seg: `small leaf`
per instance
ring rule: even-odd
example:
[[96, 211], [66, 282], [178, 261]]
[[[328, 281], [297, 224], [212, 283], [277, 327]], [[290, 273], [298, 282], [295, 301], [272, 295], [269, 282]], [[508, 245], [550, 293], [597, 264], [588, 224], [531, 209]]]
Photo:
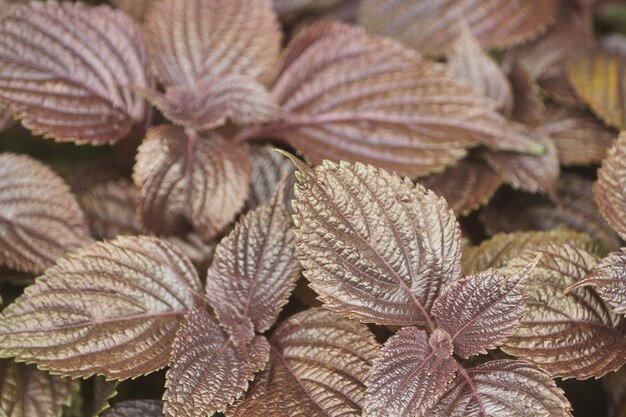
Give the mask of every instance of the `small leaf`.
[[130, 401], [125, 401], [117, 404], [113, 407], [105, 412], [104, 417], [163, 417], [163, 402], [159, 400], [132, 400]]
[[273, 0], [274, 9], [281, 15], [296, 14], [296, 13], [301, 14], [327, 8], [341, 2], [341, 0]]
[[270, 200], [276, 191], [283, 177], [287, 176], [291, 178], [294, 171], [294, 167], [290, 160], [278, 152], [270, 145], [251, 145], [248, 149], [248, 154], [252, 167], [251, 182], [247, 202], [247, 206], [252, 209]]
[[118, 8], [134, 18], [139, 21], [142, 22], [145, 18], [148, 12], [157, 0], [112, 0], [112, 3]]
[[542, 123], [546, 107], [541, 94], [541, 88], [534, 77], [531, 69], [523, 62], [516, 62], [508, 72], [508, 78], [510, 82], [514, 99], [513, 108], [511, 116], [512, 119], [532, 127], [537, 127]]
[[558, 1], [554, 0], [401, 0], [364, 0], [359, 15], [359, 22], [369, 30], [399, 40], [405, 44], [429, 54], [440, 54], [446, 51], [459, 33], [459, 20], [464, 18], [473, 34], [485, 49], [511, 47], [539, 34], [545, 27], [553, 22], [558, 8]]
[[266, 369], [258, 375], [247, 394], [226, 412], [226, 416], [233, 417], [300, 416], [314, 417], [343, 416], [360, 417], [365, 399], [365, 382], [379, 347], [370, 331], [363, 325], [336, 315], [324, 309], [314, 308], [295, 315], [282, 323], [271, 338], [271, 352], [270, 361]]
[[449, 334], [438, 328], [429, 339], [425, 332], [414, 327], [405, 327], [388, 339], [372, 370], [367, 391], [367, 401], [364, 416], [372, 416], [389, 417], [410, 415], [421, 416], [442, 397], [448, 386], [454, 379], [457, 365], [452, 355], [452, 342]]
[[271, 78], [281, 49], [281, 32], [270, 0], [164, 0], [155, 4], [146, 18], [145, 28], [148, 45], [158, 76], [167, 87], [178, 86], [194, 89], [200, 79], [213, 78], [230, 73], [245, 75], [266, 84]]
[[429, 322], [428, 313], [441, 288], [447, 283], [458, 279], [460, 274], [460, 232], [454, 216], [443, 200], [421, 186], [376, 168], [358, 163], [354, 165], [326, 161], [312, 171], [298, 161], [300, 172], [296, 187], [294, 204], [297, 245], [305, 275], [327, 308], [364, 321], [385, 324], [411, 324]]
[[204, 417], [224, 409], [246, 391], [248, 384], [256, 372], [264, 368], [269, 358], [269, 344], [263, 336], [256, 336], [247, 347], [237, 348], [233, 342], [205, 309], [195, 309], [188, 314], [176, 338], [166, 378], [165, 407], [165, 415], [172, 417]]
[[456, 382], [443, 398], [427, 415], [435, 417], [500, 417], [521, 416], [544, 417], [571, 417], [571, 407], [562, 392], [545, 372], [525, 362], [509, 360], [499, 360], [489, 362], [467, 371], [468, 378], [457, 378]]
[[170, 245], [153, 237], [120, 237], [107, 243], [95, 243], [61, 259], [31, 286], [27, 288], [22, 296], [2, 312], [0, 324], [0, 351], [3, 356], [16, 356], [20, 361], [35, 362], [41, 367], [63, 375], [86, 377], [96, 374], [102, 374], [112, 379], [135, 377], [163, 367], [167, 362], [172, 342], [183, 315], [194, 306], [194, 295], [201, 291], [201, 285], [192, 264]]
[[494, 349], [503, 343], [521, 323], [521, 319], [526, 310], [526, 304], [524, 298], [524, 287], [526, 279], [536, 265], [538, 260], [537, 258], [526, 267], [517, 273], [507, 276], [500, 274], [496, 271], [488, 270], [475, 275], [470, 275], [450, 284], [434, 303], [432, 313], [439, 328], [446, 330], [451, 336], [455, 354], [465, 358], [479, 354], [486, 354], [488, 350]]
[[86, 381], [86, 383], [90, 383], [88, 394], [89, 395], [85, 415], [87, 417], [96, 417], [101, 415], [106, 410], [110, 408], [109, 400], [116, 396], [118, 394], [117, 389], [119, 382], [114, 380], [109, 382], [106, 378], [101, 376], [95, 376]]
[[601, 376], [622, 366], [626, 361], [626, 323], [623, 317], [613, 314], [608, 305], [591, 289], [583, 286], [565, 295], [565, 290], [587, 276], [597, 262], [597, 257], [584, 250], [568, 244], [555, 245], [549, 244], [534, 251], [528, 252], [509, 262], [507, 269], [515, 271], [523, 267], [539, 253], [542, 257], [534, 271], [527, 280], [526, 291], [528, 310], [521, 325], [507, 341], [503, 348], [507, 353], [518, 356], [544, 369], [554, 376], [582, 379]]
[[60, 416], [64, 405], [68, 405], [72, 394], [78, 391], [78, 383], [69, 379], [60, 378], [39, 370], [35, 367], [16, 363], [12, 360], [4, 359], [0, 361], [0, 414], [4, 417], [56, 417]]
[[500, 176], [491, 169], [483, 164], [476, 163], [466, 160], [462, 160], [456, 165], [439, 174], [432, 175], [420, 181], [423, 186], [435, 192], [436, 194], [445, 198], [450, 208], [458, 215], [465, 216], [482, 205], [487, 203], [500, 186], [502, 182]]
[[231, 327], [230, 323], [238, 317], [250, 317], [258, 334], [267, 331], [275, 322], [282, 308], [286, 304], [300, 274], [300, 265], [295, 256], [295, 239], [292, 232], [292, 222], [290, 216], [283, 203], [283, 192], [277, 192], [272, 201], [248, 213], [235, 225], [235, 229], [221, 241], [216, 250], [213, 262], [207, 273], [206, 295], [223, 326]]
[[[108, 6], [90, 7], [80, 3], [48, 1], [44, 2], [31, 2], [27, 5], [11, 9], [0, 22], [0, 102], [19, 118], [26, 127], [37, 133], [63, 141], [86, 142], [94, 144], [112, 143], [128, 135], [135, 126], [144, 122], [147, 108], [143, 100], [130, 92], [130, 88], [149, 88], [151, 84], [148, 74], [147, 55], [141, 30], [135, 22], [123, 13], [112, 9]], [[33, 43], [45, 43], [45, 48], [35, 48]]]
[[133, 179], [139, 194], [139, 211], [144, 226], [155, 233], [169, 235], [186, 232], [191, 224], [204, 241], [208, 242], [232, 221], [244, 204], [250, 180], [250, 164], [244, 149], [226, 141], [214, 133], [207, 137], [202, 137], [194, 131], [168, 125], [162, 125], [149, 129], [145, 140], [139, 148], [133, 174]]
[[46, 166], [28, 156], [5, 153], [0, 155], [0, 263], [14, 269], [35, 274], [39, 274], [54, 263], [56, 259], [90, 241], [89, 235], [83, 214], [74, 197], [62, 179]]
[[598, 172], [598, 180], [593, 189], [594, 196], [602, 214], [611, 226], [622, 238], [626, 240], [626, 133], [622, 133], [609, 152], [608, 157], [602, 162], [602, 167]]

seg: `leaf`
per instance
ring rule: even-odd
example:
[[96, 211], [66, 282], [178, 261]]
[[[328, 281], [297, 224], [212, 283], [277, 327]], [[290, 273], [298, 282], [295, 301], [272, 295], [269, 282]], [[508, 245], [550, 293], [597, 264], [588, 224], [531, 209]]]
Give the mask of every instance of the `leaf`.
[[260, 206], [240, 219], [231, 233], [221, 241], [217, 247], [213, 261], [207, 273], [206, 294], [221, 323], [232, 329], [231, 323], [236, 322], [238, 317], [246, 317], [251, 319], [258, 334], [267, 331], [275, 322], [282, 308], [286, 304], [300, 274], [300, 265], [295, 256], [295, 239], [293, 235], [291, 217], [283, 202], [283, 192], [279, 191], [268, 204]]
[[485, 96], [490, 98], [495, 102], [497, 111], [508, 116], [513, 108], [513, 95], [509, 81], [498, 65], [482, 48], [479, 41], [471, 33], [466, 23], [462, 21], [459, 37], [452, 44], [451, 50], [447, 53], [448, 64], [454, 73], [467, 84]]
[[586, 286], [591, 286], [613, 309], [616, 314], [626, 314], [626, 248], [622, 248], [620, 252], [613, 252], [603, 259], [590, 271], [589, 275], [580, 281], [573, 285], [570, 289], [574, 289]]
[[137, 376], [157, 370], [166, 364], [175, 334], [183, 315], [194, 307], [194, 295], [201, 291], [201, 285], [192, 264], [170, 245], [156, 238], [144, 237], [121, 237], [106, 243], [95, 243], [61, 259], [31, 286], [27, 288], [22, 296], [3, 311], [0, 323], [0, 355], [17, 357], [20, 361], [35, 362], [42, 368], [51, 370], [62, 375], [86, 377], [99, 373], [110, 379], [123, 379]]
[[445, 198], [450, 208], [458, 215], [465, 216], [479, 207], [487, 203], [500, 186], [502, 181], [499, 175], [483, 164], [475, 163], [466, 159], [461, 161], [456, 165], [449, 168], [442, 173], [432, 175], [420, 181], [423, 186], [433, 191], [437, 194]]
[[273, 0], [274, 8], [279, 15], [298, 14], [310, 13], [312, 11], [322, 10], [341, 2], [339, 0]]
[[134, 18], [138, 21], [143, 22], [148, 12], [157, 1], [158, 0], [112, 0], [112, 3], [118, 8]]
[[205, 309], [195, 309], [188, 314], [176, 338], [166, 378], [166, 391], [164, 395], [166, 416], [177, 417], [203, 417], [224, 409], [246, 391], [248, 384], [256, 372], [264, 368], [269, 358], [269, 344], [263, 336], [256, 336], [244, 350], [239, 349]]
[[[143, 100], [131, 93], [130, 88], [149, 88], [152, 83], [148, 74], [147, 54], [140, 27], [126, 15], [107, 6], [89, 7], [79, 3], [49, 1], [45, 2], [31, 2], [27, 5], [11, 9], [0, 22], [0, 102], [21, 120], [23, 125], [36, 133], [62, 141], [97, 144], [112, 143], [126, 136], [145, 119], [147, 108]], [[45, 48], [36, 47], [40, 43], [45, 43]]]
[[511, 86], [514, 99], [512, 113], [511, 115], [512, 119], [532, 127], [538, 127], [542, 122], [544, 118], [546, 109], [541, 93], [541, 89], [528, 66], [522, 62], [516, 62], [508, 72], [508, 77]]
[[156, 3], [147, 16], [145, 27], [147, 43], [156, 72], [163, 83], [169, 87], [178, 86], [194, 89], [200, 79], [213, 78], [230, 73], [244, 75], [266, 84], [272, 77], [274, 68], [279, 56], [281, 45], [281, 32], [270, 0], [166, 0]]
[[525, 362], [509, 360], [499, 360], [489, 362], [467, 371], [468, 379], [457, 378], [456, 382], [446, 395], [428, 415], [436, 417], [481, 417], [485, 416], [494, 417], [527, 416], [540, 417], [571, 417], [571, 407], [562, 392], [545, 372]]
[[446, 51], [459, 33], [458, 20], [465, 19], [471, 32], [485, 49], [504, 48], [521, 43], [536, 36], [547, 26], [553, 22], [558, 8], [558, 0], [450, 0], [363, 0], [358, 22], [370, 31], [394, 38], [427, 54], [437, 55]]
[[137, 201], [136, 190], [133, 184], [125, 179], [116, 181], [111, 181], [94, 186], [90, 190], [79, 197], [92, 236], [96, 239], [112, 239], [119, 235], [135, 235], [142, 234], [142, 229], [140, 221], [137, 215], [136, 207]]
[[611, 149], [607, 158], [603, 161], [601, 169], [598, 172], [598, 180], [593, 187], [593, 193], [596, 201], [602, 214], [609, 224], [622, 238], [626, 240], [626, 198], [625, 194], [626, 186], [626, 133], [622, 133]]
[[103, 417], [163, 417], [163, 402], [159, 400], [132, 400], [130, 401], [125, 401], [117, 404], [106, 412]]
[[294, 167], [290, 160], [278, 152], [270, 145], [253, 145], [248, 148], [248, 156], [251, 162], [252, 169], [250, 189], [248, 195], [247, 202], [247, 206], [252, 209], [270, 200], [276, 191], [283, 177], [288, 176], [290, 180], [294, 171]]
[[132, 178], [138, 190], [140, 216], [145, 227], [155, 233], [169, 235], [185, 232], [191, 224], [204, 241], [208, 242], [232, 221], [244, 204], [250, 180], [250, 164], [244, 149], [226, 141], [213, 132], [207, 137], [203, 137], [193, 131], [169, 125], [162, 125], [149, 129], [146, 138], [139, 148]]
[[432, 313], [438, 326], [450, 334], [454, 348], [455, 353], [464, 358], [480, 354], [486, 354], [488, 350], [494, 349], [502, 344], [521, 323], [521, 319], [526, 310], [524, 295], [525, 281], [539, 260], [535, 259], [522, 270], [509, 276], [504, 276], [496, 271], [488, 270], [474, 275], [470, 275], [450, 284], [437, 299], [434, 304]]
[[109, 400], [116, 396], [118, 393], [117, 391], [118, 381], [109, 381], [105, 378], [101, 376], [95, 376], [86, 381], [90, 383], [88, 394], [89, 401], [87, 406], [86, 417], [96, 417], [101, 415], [106, 410], [110, 408]]
[[39, 370], [34, 366], [19, 364], [4, 358], [0, 363], [0, 414], [4, 417], [56, 417], [60, 416], [64, 405], [68, 405], [72, 394], [78, 390], [78, 383], [69, 379], [63, 379]]
[[440, 170], [465, 156], [468, 148], [481, 143], [494, 148], [537, 153], [541, 148], [523, 127], [511, 124], [494, 111], [492, 102], [461, 82], [443, 65], [421, 59], [417, 54], [388, 39], [367, 34], [363, 29], [336, 22], [319, 22], [302, 31], [289, 45], [271, 91], [285, 110], [293, 115], [283, 121], [244, 130], [238, 139], [273, 138], [287, 142], [316, 164], [325, 159], [363, 162], [405, 175], [418, 175]]
[[300, 172], [295, 192], [296, 199], [293, 203], [297, 245], [304, 274], [327, 308], [365, 322], [385, 324], [411, 324], [429, 322], [428, 313], [441, 288], [446, 284], [460, 278], [460, 232], [454, 216], [443, 199], [420, 186], [376, 168], [358, 163], [353, 165], [343, 162], [338, 165], [328, 160], [313, 170], [296, 160]]
[[206, 78], [198, 81], [194, 87], [169, 87], [165, 95], [152, 91], [147, 90], [142, 93], [170, 120], [176, 124], [199, 130], [209, 130], [223, 125], [229, 120], [238, 125], [244, 125], [266, 123], [277, 119], [283, 115], [279, 105], [262, 84], [246, 76], [235, 74], [229, 74], [213, 78]]
[[603, 300], [590, 288], [579, 288], [566, 295], [564, 290], [587, 276], [597, 262], [597, 258], [589, 252], [568, 244], [555, 245], [548, 244], [538, 249], [524, 254], [510, 261], [507, 269], [517, 270], [523, 267], [540, 252], [542, 256], [534, 271], [527, 280], [526, 289], [528, 310], [522, 324], [503, 346], [504, 351], [535, 364], [556, 377], [585, 379], [593, 376], [597, 378], [622, 366], [626, 361], [626, 325], [623, 317], [613, 314]]
[[[452, 343], [449, 335], [441, 330], [437, 330], [429, 339], [425, 332], [414, 327], [405, 327], [399, 331], [386, 342], [381, 354], [374, 365], [367, 389], [367, 401], [364, 416], [378, 416], [382, 417], [403, 416], [422, 416], [426, 410], [435, 404], [445, 392], [447, 387], [454, 379], [457, 365], [452, 355]], [[447, 346], [436, 345], [437, 339], [440, 335], [447, 342]]]
[[74, 197], [62, 179], [46, 166], [28, 156], [3, 153], [0, 157], [0, 263], [14, 269], [39, 275], [58, 258], [90, 241], [83, 214]]
[[212, 261], [217, 244], [214, 240], [208, 243], [203, 242], [197, 234], [193, 233], [182, 236], [170, 236], [165, 239], [172, 244], [196, 265], [196, 269], [199, 271], [205, 272]]
[[271, 338], [271, 352], [270, 361], [266, 369], [257, 376], [249, 391], [227, 411], [226, 415], [230, 417], [302, 416], [316, 417], [339, 416], [360, 416], [365, 399], [365, 382], [379, 347], [370, 331], [363, 325], [334, 314], [324, 309], [314, 308], [294, 315], [282, 323]]
[[618, 129], [626, 129], [626, 103], [624, 99], [626, 87], [624, 81], [626, 77], [626, 56], [615, 54], [599, 49], [595, 49], [578, 54], [569, 61], [567, 68], [568, 77], [575, 91], [605, 123]]

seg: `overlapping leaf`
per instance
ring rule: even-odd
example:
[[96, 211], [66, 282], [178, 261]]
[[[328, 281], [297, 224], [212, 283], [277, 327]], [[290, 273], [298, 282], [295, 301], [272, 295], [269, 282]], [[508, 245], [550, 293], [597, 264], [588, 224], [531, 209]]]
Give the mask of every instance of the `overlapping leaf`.
[[147, 55], [140, 27], [128, 16], [107, 6], [90, 7], [80, 3], [50, 1], [46, 2], [31, 2], [27, 5], [13, 8], [0, 20], [0, 102], [21, 119], [24, 125], [35, 132], [64, 141], [86, 142], [97, 144], [114, 142], [126, 136], [135, 126], [144, 121], [147, 106], [142, 99], [131, 93], [131, 88], [150, 88], [147, 66]]
[[598, 180], [593, 189], [595, 199], [603, 215], [618, 234], [624, 239], [626, 239], [626, 133], [622, 133], [611, 149], [608, 156], [603, 162], [602, 167], [598, 172]]
[[263, 369], [269, 358], [269, 344], [263, 336], [256, 336], [248, 346], [236, 347], [230, 338], [207, 311], [203, 309], [196, 309], [188, 313], [174, 344], [166, 381], [165, 404], [165, 415], [172, 417], [204, 417], [224, 409], [246, 391], [249, 382], [257, 371]]
[[521, 126], [513, 126], [494, 111], [492, 102], [461, 82], [443, 65], [421, 59], [417, 54], [388, 39], [367, 34], [361, 29], [335, 22], [322, 22], [307, 28], [294, 39], [286, 52], [272, 91], [284, 110], [294, 114], [283, 121], [243, 131], [241, 138], [270, 137], [287, 141], [315, 163], [326, 159], [364, 162], [406, 175], [423, 174], [442, 169], [464, 156], [467, 148], [482, 143], [495, 148], [536, 153], [542, 149]]
[[206, 293], [221, 323], [232, 328], [238, 317], [248, 317], [252, 320], [255, 330], [260, 333], [267, 331], [275, 322], [282, 307], [286, 304], [300, 274], [300, 266], [295, 256], [295, 239], [291, 229], [292, 221], [283, 201], [283, 191], [278, 191], [270, 202], [255, 209], [239, 220], [235, 228], [217, 247], [213, 262], [207, 273]]
[[489, 362], [467, 371], [467, 378], [458, 378], [453, 386], [432, 410], [427, 415], [435, 417], [522, 417], [526, 416], [541, 417], [571, 417], [571, 407], [562, 392], [545, 372], [525, 362], [509, 360], [498, 360]]
[[89, 235], [83, 214], [68, 187], [52, 170], [30, 157], [11, 154], [0, 154], [0, 263], [14, 269], [39, 274], [54, 263], [55, 259], [76, 248], [89, 242]]
[[110, 381], [102, 376], [96, 376], [91, 378], [83, 385], [81, 395], [86, 396], [85, 387], [86, 383], [90, 383], [87, 393], [87, 404], [85, 413], [86, 417], [95, 417], [99, 416], [110, 407], [109, 401], [118, 394], [117, 388], [119, 381], [114, 380]]
[[120, 237], [110, 242], [93, 244], [63, 258], [33, 285], [27, 288], [22, 296], [2, 312], [0, 324], [0, 355], [15, 356], [22, 361], [35, 362], [41, 367], [65, 375], [86, 377], [96, 373], [120, 379], [138, 376], [163, 367], [167, 362], [173, 340], [183, 315], [194, 306], [194, 295], [201, 291], [201, 285], [192, 264], [169, 244], [152, 237]]
[[360, 416], [365, 402], [366, 380], [379, 347], [373, 336], [365, 326], [320, 308], [314, 308], [298, 314], [283, 322], [271, 338], [271, 356], [267, 368], [257, 376], [248, 393], [225, 413], [230, 417], [256, 417], [298, 415], [315, 417], [338, 416]]
[[458, 22], [462, 19], [466, 21], [471, 31], [486, 49], [508, 47], [522, 42], [539, 34], [545, 27], [553, 22], [559, 2], [554, 0], [374, 0], [364, 0], [360, 11], [359, 22], [371, 31], [397, 39], [409, 46], [430, 54], [441, 54], [449, 47], [459, 32]]
[[445, 198], [450, 208], [458, 215], [465, 215], [489, 201], [490, 199], [500, 186], [502, 181], [499, 175], [485, 165], [466, 160], [462, 160], [456, 165], [439, 174], [432, 175], [420, 181], [422, 185], [439, 195]]
[[273, 0], [274, 9], [281, 15], [284, 15], [296, 13], [300, 13], [307, 10], [314, 9], [323, 9], [338, 3], [340, 3], [340, 0]]
[[276, 151], [269, 145], [253, 145], [249, 147], [248, 154], [252, 168], [250, 189], [246, 203], [248, 207], [253, 208], [270, 200], [276, 191], [283, 177], [288, 176], [290, 177], [294, 170], [294, 166], [288, 158]]
[[130, 401], [125, 401], [117, 404], [106, 412], [103, 417], [163, 417], [163, 402], [156, 400], [132, 400]]
[[215, 134], [203, 138], [193, 131], [169, 125], [162, 125], [150, 129], [138, 152], [133, 178], [139, 194], [139, 211], [144, 226], [155, 233], [164, 234], [174, 234], [184, 231], [192, 225], [203, 240], [208, 242], [228, 224], [242, 207], [245, 201], [250, 180], [250, 164], [244, 149], [226, 141]]
[[155, 4], [148, 15], [145, 27], [148, 46], [159, 78], [168, 86], [178, 86], [192, 89], [200, 79], [213, 78], [230, 73], [245, 75], [265, 83], [270, 80], [280, 52], [281, 42], [281, 32], [270, 0], [165, 0]]
[[460, 274], [460, 232], [454, 216], [442, 198], [418, 185], [376, 168], [358, 163], [353, 165], [343, 162], [339, 165], [327, 161], [313, 170], [296, 160], [300, 172], [294, 203], [297, 244], [305, 274], [327, 308], [364, 321], [388, 324], [404, 324], [423, 323], [429, 320], [428, 312], [440, 290], [446, 283], [456, 280]]
[[540, 125], [543, 120], [546, 107], [541, 94], [541, 89], [539, 85], [532, 75], [531, 71], [525, 63], [517, 61], [507, 73], [511, 86], [514, 98], [513, 109], [511, 116], [514, 120], [525, 124], [532, 127], [536, 127]]
[[68, 405], [72, 394], [78, 390], [78, 383], [69, 379], [63, 379], [38, 370], [35, 366], [28, 366], [17, 363], [11, 360], [5, 359], [0, 361], [0, 414], [4, 417], [59, 417], [64, 405]]
[[622, 366], [626, 361], [626, 324], [623, 317], [613, 314], [610, 308], [592, 289], [585, 287], [576, 289], [566, 295], [565, 290], [589, 274], [597, 262], [597, 258], [588, 252], [569, 244], [554, 245], [548, 244], [535, 251], [528, 252], [509, 262], [508, 268], [515, 270], [522, 267], [539, 252], [542, 256], [535, 270], [527, 280], [526, 289], [528, 300], [528, 311], [520, 326], [504, 345], [505, 351], [529, 361], [548, 371], [551, 375], [584, 379], [594, 376], [599, 377]]
[[155, 4], [157, 0], [112, 0], [112, 3], [118, 8], [122, 10], [139, 21], [143, 21], [151, 7]]

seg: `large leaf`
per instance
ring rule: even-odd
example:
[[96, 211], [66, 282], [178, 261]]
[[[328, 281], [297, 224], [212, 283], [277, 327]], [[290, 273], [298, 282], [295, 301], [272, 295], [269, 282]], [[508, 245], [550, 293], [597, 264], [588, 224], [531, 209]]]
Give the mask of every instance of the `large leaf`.
[[249, 345], [238, 348], [208, 312], [203, 309], [195, 309], [188, 314], [176, 338], [166, 378], [165, 407], [165, 415], [172, 417], [204, 417], [223, 410], [247, 390], [248, 384], [256, 372], [264, 368], [269, 358], [269, 345], [264, 336], [256, 336]]
[[558, 1], [554, 0], [364, 0], [358, 21], [370, 30], [386, 36], [395, 38], [421, 51], [432, 54], [440, 54], [446, 50], [458, 35], [460, 29], [459, 21], [465, 20], [471, 31], [486, 49], [508, 47], [522, 42], [538, 34], [553, 21], [558, 8]]
[[250, 164], [244, 149], [226, 141], [214, 133], [205, 138], [193, 131], [169, 125], [162, 125], [150, 129], [145, 140], [139, 148], [133, 174], [133, 179], [139, 194], [139, 210], [144, 226], [155, 233], [170, 235], [185, 231], [191, 224], [205, 241], [209, 241], [231, 221], [242, 207], [245, 201], [250, 180]]
[[0, 23], [0, 101], [30, 129], [37, 133], [65, 141], [86, 142], [97, 144], [114, 142], [126, 136], [134, 126], [144, 121], [147, 108], [143, 100], [131, 93], [131, 88], [150, 88], [147, 66], [147, 55], [140, 27], [128, 16], [107, 6], [90, 7], [80, 3], [51, 1], [47, 2], [34, 2], [22, 7], [15, 7], [4, 16]]
[[315, 308], [299, 313], [281, 324], [272, 337], [270, 362], [265, 370], [257, 376], [248, 393], [225, 413], [230, 417], [302, 416], [315, 417], [342, 416], [360, 416], [365, 400], [365, 382], [380, 346], [365, 326], [320, 308]]
[[78, 391], [78, 383], [69, 379], [63, 379], [39, 370], [35, 367], [17, 363], [11, 360], [5, 359], [0, 361], [0, 414], [4, 417], [60, 417], [63, 405], [69, 405], [71, 395]]
[[252, 165], [251, 182], [246, 206], [252, 208], [269, 201], [277, 190], [282, 178], [286, 176], [292, 177], [294, 167], [290, 160], [278, 152], [270, 145], [251, 145], [248, 150], [248, 155]]
[[498, 360], [489, 362], [467, 371], [467, 378], [457, 378], [455, 383], [439, 403], [426, 415], [436, 417], [524, 417], [528, 416], [537, 417], [571, 417], [570, 411], [571, 407], [562, 392], [545, 372], [525, 362], [509, 360]]
[[291, 43], [284, 55], [272, 92], [286, 111], [294, 114], [283, 121], [249, 129], [241, 133], [241, 139], [272, 137], [287, 141], [316, 164], [324, 159], [358, 161], [371, 164], [406, 175], [424, 174], [451, 164], [465, 155], [468, 147], [483, 143], [495, 148], [519, 151], [537, 152], [542, 149], [521, 126], [513, 126], [494, 110], [492, 102], [461, 82], [443, 65], [421, 59], [417, 54], [388, 39], [368, 34], [362, 29], [336, 22], [320, 22], [302, 31]]
[[353, 165], [343, 162], [339, 165], [328, 161], [312, 170], [297, 160], [300, 171], [294, 204], [297, 243], [305, 275], [327, 308], [364, 321], [387, 324], [404, 324], [423, 323], [429, 321], [428, 313], [441, 288], [447, 283], [456, 280], [460, 274], [460, 232], [453, 213], [448, 208], [444, 200], [421, 186], [376, 168], [358, 163]]
[[593, 187], [594, 196], [602, 214], [621, 237], [626, 240], [626, 133], [622, 133], [611, 149], [608, 156], [603, 162], [602, 167], [598, 172], [598, 181]]
[[152, 237], [121, 237], [106, 243], [95, 243], [61, 259], [31, 286], [27, 288], [22, 296], [2, 312], [0, 324], [0, 353], [4, 356], [16, 356], [20, 361], [36, 362], [41, 367], [65, 375], [86, 377], [96, 374], [119, 379], [139, 376], [163, 367], [167, 362], [173, 340], [183, 315], [194, 306], [194, 294], [201, 292], [201, 285], [192, 264], [169, 244]]
[[158, 400], [132, 400], [130, 401], [125, 401], [117, 404], [106, 412], [103, 417], [163, 417], [163, 402]]
[[599, 377], [622, 366], [626, 361], [626, 324], [624, 318], [611, 312], [610, 307], [590, 288], [585, 287], [576, 289], [566, 295], [565, 290], [588, 275], [597, 262], [597, 258], [588, 252], [569, 244], [550, 244], [511, 260], [508, 265], [509, 269], [516, 270], [523, 267], [538, 254], [542, 256], [535, 270], [527, 280], [525, 292], [528, 298], [528, 310], [522, 324], [503, 346], [505, 351], [529, 361], [546, 370], [553, 376], [582, 378]]
[[29, 157], [6, 153], [0, 155], [0, 263], [14, 269], [39, 274], [67, 252], [89, 242], [90, 238], [83, 214], [74, 197], [62, 179], [46, 166]]
[[538, 260], [537, 258], [521, 271], [510, 276], [504, 276], [494, 271], [490, 270], [477, 274], [467, 276], [460, 280], [450, 284], [434, 303], [432, 313], [439, 328], [445, 329], [450, 335], [454, 346], [454, 352], [464, 358], [487, 352], [501, 345], [521, 323], [521, 319], [526, 310], [526, 304], [524, 298], [524, 291], [525, 280], [532, 271]]
[[420, 416], [440, 399], [455, 376], [457, 364], [452, 355], [452, 343], [449, 334], [441, 330], [436, 330], [429, 339], [425, 332], [414, 327], [404, 327], [387, 341], [380, 356], [374, 364], [367, 391], [367, 401], [364, 415], [368, 417]]
[[158, 76], [166, 85], [193, 88], [201, 78], [211, 78], [230, 73], [242, 74], [266, 82], [270, 80], [280, 52], [281, 42], [281, 32], [270, 0], [164, 0], [155, 4], [148, 15], [145, 27], [148, 45]]
[[[246, 215], [236, 224], [235, 228], [217, 247], [213, 261], [207, 273], [206, 294], [220, 321], [235, 333], [233, 323], [238, 323], [238, 318], [250, 317], [256, 331], [262, 333], [269, 329], [275, 322], [282, 308], [286, 304], [300, 274], [300, 265], [295, 256], [295, 239], [292, 232], [292, 221], [283, 201], [283, 191], [278, 191], [270, 203], [260, 206]], [[250, 338], [255, 334], [251, 332]]]

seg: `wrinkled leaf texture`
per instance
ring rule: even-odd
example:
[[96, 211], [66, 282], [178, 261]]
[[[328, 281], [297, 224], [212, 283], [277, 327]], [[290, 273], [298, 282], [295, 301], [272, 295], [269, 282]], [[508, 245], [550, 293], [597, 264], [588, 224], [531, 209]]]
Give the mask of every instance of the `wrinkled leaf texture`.
[[277, 151], [270, 145], [251, 145], [248, 149], [248, 156], [251, 162], [252, 171], [250, 188], [247, 199], [246, 206], [252, 209], [270, 200], [276, 191], [283, 177], [287, 177], [291, 180], [294, 170], [294, 166], [289, 159]]
[[163, 417], [163, 402], [158, 400], [131, 400], [119, 403], [104, 413], [103, 417]]
[[615, 231], [619, 234], [621, 238], [626, 240], [626, 133], [622, 133], [611, 149], [607, 158], [603, 161], [601, 169], [598, 172], [598, 180], [594, 185], [593, 190], [595, 199], [598, 204], [601, 213]]

